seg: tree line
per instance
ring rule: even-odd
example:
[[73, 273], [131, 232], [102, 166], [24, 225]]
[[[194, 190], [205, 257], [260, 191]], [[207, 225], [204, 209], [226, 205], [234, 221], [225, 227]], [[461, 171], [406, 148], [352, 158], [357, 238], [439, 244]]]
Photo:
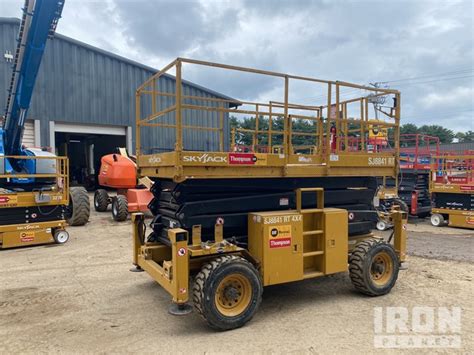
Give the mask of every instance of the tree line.
[[[452, 143], [455, 139], [460, 142], [474, 142], [474, 131], [458, 132], [455, 133], [454, 131], [439, 125], [426, 125], [418, 126], [411, 123], [407, 123], [400, 126], [400, 134], [423, 134], [438, 137], [441, 143]], [[234, 116], [230, 116], [230, 129], [254, 130], [256, 125], [256, 121], [255, 117], [238, 118]], [[293, 132], [299, 132], [314, 133], [316, 129], [316, 122], [302, 119], [293, 121]], [[249, 145], [253, 144], [253, 134], [240, 131], [237, 130], [235, 136], [236, 143], [245, 145]], [[315, 137], [299, 135], [293, 136], [293, 144], [298, 145], [312, 145], [315, 141]], [[284, 122], [281, 117], [275, 117], [272, 121], [272, 131], [283, 131]], [[267, 118], [259, 117], [259, 130], [264, 131], [268, 131], [269, 126], [269, 122]], [[258, 144], [264, 145], [268, 144], [268, 134], [257, 134]], [[274, 134], [272, 137], [272, 145], [277, 145], [282, 144], [282, 135]], [[388, 132], [390, 137], [392, 132]]]
[[419, 127], [414, 124], [408, 123], [400, 126], [400, 134], [424, 134], [437, 137], [440, 139], [440, 143], [452, 143], [455, 138], [460, 142], [474, 142], [474, 131], [460, 132], [455, 133], [451, 130], [446, 128], [439, 125], [423, 125]]

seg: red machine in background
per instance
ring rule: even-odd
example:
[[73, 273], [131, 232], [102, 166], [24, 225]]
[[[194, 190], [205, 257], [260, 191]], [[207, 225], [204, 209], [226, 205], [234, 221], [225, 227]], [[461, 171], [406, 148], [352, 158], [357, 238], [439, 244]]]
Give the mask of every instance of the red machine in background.
[[429, 190], [430, 162], [432, 156], [439, 155], [440, 150], [439, 145], [439, 138], [423, 134], [402, 134], [400, 137], [400, 172], [399, 179], [398, 194], [402, 201], [408, 206], [410, 215], [422, 218], [429, 216], [431, 212], [431, 200]]
[[117, 195], [111, 197], [105, 189], [97, 189], [94, 196], [94, 206], [96, 211], [101, 212], [105, 212], [110, 204], [112, 205], [112, 215], [115, 221], [123, 221], [127, 219], [129, 213], [136, 212], [144, 212], [148, 211], [148, 205], [153, 196], [150, 190], [152, 183], [149, 178], [138, 179], [136, 162], [133, 157], [129, 157], [125, 149], [120, 148], [118, 153], [106, 155], [101, 158], [101, 165], [98, 179], [100, 186], [110, 188], [116, 189]]

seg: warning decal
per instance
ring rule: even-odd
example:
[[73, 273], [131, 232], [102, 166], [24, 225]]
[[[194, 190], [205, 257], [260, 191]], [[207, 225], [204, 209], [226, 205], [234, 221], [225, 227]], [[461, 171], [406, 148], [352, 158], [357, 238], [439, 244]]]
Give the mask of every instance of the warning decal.
[[22, 232], [20, 235], [20, 241], [23, 242], [30, 242], [34, 241], [35, 232]]
[[8, 207], [9, 206], [16, 206], [18, 202], [17, 197], [16, 195], [3, 195], [5, 196], [0, 196], [0, 205]]
[[291, 246], [291, 225], [280, 225], [269, 228], [269, 237], [268, 235], [269, 242], [269, 248], [278, 248], [287, 247]]
[[287, 238], [280, 238], [270, 239], [269, 242], [269, 247], [272, 248], [278, 248], [287, 247], [291, 246], [291, 238], [289, 237]]
[[269, 237], [272, 238], [277, 238], [275, 237], [282, 238], [291, 238], [291, 225], [281, 225], [279, 226], [275, 226], [269, 229], [270, 233]]
[[267, 159], [265, 154], [253, 153], [229, 153], [229, 164], [234, 165], [266, 165], [267, 163]]

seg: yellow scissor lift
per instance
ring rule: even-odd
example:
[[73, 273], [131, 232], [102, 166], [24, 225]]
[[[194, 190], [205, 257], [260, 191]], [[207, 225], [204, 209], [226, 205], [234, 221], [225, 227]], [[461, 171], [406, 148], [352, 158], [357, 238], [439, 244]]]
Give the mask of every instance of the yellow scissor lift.
[[449, 155], [432, 157], [431, 162], [431, 175], [429, 188], [432, 198], [431, 223], [435, 226], [441, 226], [446, 224], [453, 227], [457, 227], [474, 229], [474, 154], [465, 154], [463, 155]]
[[[5, 182], [0, 184], [0, 212], [3, 220], [0, 226], [0, 249], [50, 243], [57, 243], [62, 244], [68, 241], [69, 235], [65, 229], [66, 223], [66, 218], [63, 211], [64, 207], [69, 205], [68, 164], [67, 158], [62, 157], [14, 156], [1, 156], [0, 163], [4, 164], [4, 159], [28, 160], [35, 160], [37, 164], [47, 164], [51, 166], [52, 173], [42, 174], [36, 174], [6, 173], [0, 174], [0, 181]], [[29, 191], [24, 189], [21, 184], [14, 185], [11, 183], [12, 179], [29, 179], [34, 178], [37, 182], [37, 186], [43, 186], [43, 188], [36, 188]], [[40, 184], [41, 179], [46, 183]], [[46, 217], [43, 219], [42, 211]]]
[[[0, 156], [0, 165], [1, 169], [0, 178], [0, 249], [52, 243], [63, 244], [68, 241], [69, 235], [66, 229], [66, 225], [80, 226], [88, 222], [90, 209], [87, 191], [82, 187], [70, 187], [68, 171], [69, 167], [67, 157], [46, 156]], [[39, 173], [31, 174], [5, 171], [5, 163], [7, 159], [27, 162], [33, 160], [37, 166], [42, 166], [47, 173]], [[34, 179], [34, 187], [30, 184], [18, 182], [22, 179]]]
[[[398, 177], [400, 94], [395, 90], [381, 89], [214, 63], [178, 58], [144, 83], [136, 92], [137, 163], [140, 175], [145, 175], [156, 181], [152, 190], [155, 198], [149, 206], [154, 216], [151, 234], [147, 235], [144, 214], [133, 214], [133, 263], [136, 271], [144, 270], [172, 296], [171, 314], [189, 313], [188, 301], [192, 300], [198, 313], [214, 328], [224, 330], [239, 327], [252, 318], [259, 306], [264, 286], [301, 280], [348, 271], [355, 288], [366, 295], [376, 296], [388, 293], [396, 282], [400, 265], [405, 259], [407, 213], [394, 210], [391, 216], [395, 229], [387, 242], [363, 228], [357, 230], [357, 215], [377, 211], [351, 211], [347, 208], [330, 208], [345, 194], [372, 198], [376, 191], [361, 185], [367, 178], [372, 182], [377, 177]], [[194, 96], [182, 91], [182, 64], [188, 64], [268, 76], [283, 80], [283, 100], [256, 103], [232, 99]], [[253, 129], [239, 131], [253, 136], [250, 147], [242, 148], [241, 142], [235, 142], [235, 130], [230, 148], [225, 148], [225, 120], [236, 114], [253, 115], [266, 121], [265, 129], [258, 118]], [[289, 103], [291, 82], [322, 85], [327, 101], [321, 105], [304, 105]], [[175, 136], [174, 151], [160, 153], [150, 152], [142, 142], [142, 132], [146, 130], [172, 130]], [[185, 131], [216, 133], [220, 146], [214, 151], [191, 151], [184, 146]], [[369, 148], [368, 129], [374, 122], [393, 131], [391, 148], [374, 151]], [[257, 208], [269, 197], [264, 192], [273, 185], [293, 190], [285, 197], [278, 196], [274, 210], [271, 203], [261, 210]], [[369, 106], [377, 97], [390, 96], [394, 101], [393, 107], [377, 106], [378, 119], [370, 119]], [[172, 91], [160, 90], [160, 77], [175, 69], [176, 89]], [[216, 219], [209, 236], [210, 207], [227, 208], [225, 215]], [[186, 114], [191, 111], [201, 111], [211, 124], [194, 124]], [[364, 96], [343, 100], [340, 90], [346, 88], [364, 91]], [[313, 121], [311, 132], [295, 131], [295, 120]], [[311, 137], [311, 144], [298, 144], [296, 137]], [[260, 194], [257, 200], [246, 196], [249, 189]], [[217, 191], [228, 196], [221, 203]], [[316, 194], [316, 202], [307, 199], [309, 194]], [[332, 200], [324, 202], [326, 191]], [[275, 128], [278, 119], [283, 129]], [[205, 200], [195, 200], [212, 196]]]

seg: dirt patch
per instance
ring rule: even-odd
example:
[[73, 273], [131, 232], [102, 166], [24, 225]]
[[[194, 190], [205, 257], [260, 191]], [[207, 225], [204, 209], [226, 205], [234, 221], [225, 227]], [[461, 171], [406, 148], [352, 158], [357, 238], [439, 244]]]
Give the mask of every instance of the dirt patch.
[[[378, 351], [373, 347], [374, 332], [373, 317], [374, 307], [397, 306], [409, 307], [418, 306], [458, 306], [462, 308], [462, 352], [471, 352], [474, 346], [473, 330], [474, 326], [472, 294], [474, 293], [472, 256], [461, 261], [447, 260], [472, 246], [472, 238], [468, 235], [438, 235], [433, 239], [428, 232], [411, 232], [409, 248], [411, 254], [424, 254], [426, 248], [434, 248], [429, 258], [409, 256], [409, 269], [401, 272], [397, 284], [389, 295], [373, 298], [360, 295], [353, 289], [347, 274], [340, 274], [324, 278], [265, 288], [263, 304], [254, 319], [246, 327], [228, 332], [213, 332], [195, 312], [186, 317], [175, 317], [168, 314], [170, 296], [144, 273], [131, 273], [131, 228], [129, 224], [112, 222], [110, 213], [93, 214], [91, 223], [84, 227], [70, 228], [71, 239], [65, 246], [33, 248], [0, 251], [1, 286], [0, 292], [0, 353], [36, 352], [109, 353], [140, 352], [233, 352], [354, 353], [372, 353]], [[445, 257], [441, 250], [452, 249]], [[429, 349], [416, 353], [434, 353]], [[449, 240], [460, 242], [457, 247]]]

